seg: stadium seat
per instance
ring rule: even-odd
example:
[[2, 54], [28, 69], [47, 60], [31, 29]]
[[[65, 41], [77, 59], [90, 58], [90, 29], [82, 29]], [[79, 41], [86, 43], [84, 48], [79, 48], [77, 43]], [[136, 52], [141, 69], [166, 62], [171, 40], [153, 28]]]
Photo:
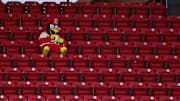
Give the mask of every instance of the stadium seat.
[[123, 15], [112, 15], [112, 22], [111, 22], [113, 25], [113, 27], [129, 27], [129, 20], [127, 15], [125, 15], [121, 14]]
[[163, 34], [165, 38], [164, 41], [169, 42], [170, 41], [174, 41], [178, 39], [177, 37], [178, 37], [176, 30], [172, 28], [161, 28], [160, 30], [160, 34]]
[[178, 28], [179, 24], [179, 16], [169, 16], [167, 17], [168, 23], [170, 28]]
[[50, 2], [43, 2], [42, 6], [41, 7], [41, 12], [46, 14], [50, 14], [53, 13], [58, 14], [59, 13], [59, 9], [56, 8], [59, 8], [57, 4], [56, 6], [56, 3]]
[[142, 28], [146, 27], [147, 29], [149, 22], [148, 20], [145, 16], [141, 15], [132, 15], [134, 16], [130, 16], [132, 17], [130, 18], [132, 22], [130, 23], [132, 23], [131, 27], [141, 28], [144, 27]]
[[36, 14], [41, 13], [41, 7], [39, 3], [37, 2], [25, 2], [24, 7], [25, 11], [26, 10], [28, 11], [24, 13]]
[[19, 13], [23, 13], [23, 4], [22, 4], [19, 2], [7, 2], [6, 8], [9, 7], [9, 12], [7, 13], [14, 13], [18, 14]]
[[165, 14], [165, 9], [164, 11], [165, 8], [163, 4], [156, 2], [152, 2], [150, 3], [149, 3], [147, 7], [149, 8], [149, 15], [157, 15], [164, 16]]
[[9, 100], [18, 101], [26, 101], [26, 100], [25, 96], [19, 95], [11, 95], [10, 97], [9, 95]]
[[131, 10], [132, 14], [133, 15], [141, 15], [146, 16], [147, 14], [147, 8], [144, 4], [140, 3], [131, 3], [130, 5], [132, 8], [132, 12]]
[[150, 22], [152, 25], [152, 27], [157, 28], [163, 28], [167, 27], [167, 20], [163, 17], [165, 16], [152, 15], [153, 16], [149, 16], [149, 20], [152, 22]]
[[65, 99], [61, 96], [57, 95], [50, 95], [46, 97], [47, 100], [54, 101], [64, 100]]
[[118, 2], [114, 3], [112, 3], [113, 9], [112, 10], [112, 14], [115, 15], [123, 15], [128, 17], [129, 16], [130, 8], [126, 3]]
[[27, 97], [29, 101], [30, 100], [33, 101], [31, 100], [36, 101], [44, 101], [46, 99], [42, 96], [38, 95], [30, 95]]
[[152, 28], [143, 28], [141, 31], [142, 34], [141, 35], [142, 39], [140, 40], [147, 42], [151, 41], [150, 42], [152, 41], [155, 42], [159, 40], [158, 35], [159, 32], [158, 29]]

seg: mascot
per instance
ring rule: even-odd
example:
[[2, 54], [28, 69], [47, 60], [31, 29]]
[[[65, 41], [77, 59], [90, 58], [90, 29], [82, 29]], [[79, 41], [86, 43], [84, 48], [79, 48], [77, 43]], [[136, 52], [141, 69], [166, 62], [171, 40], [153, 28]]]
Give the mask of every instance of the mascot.
[[66, 43], [65, 42], [63, 38], [62, 38], [58, 35], [56, 34], [59, 32], [60, 28], [58, 25], [59, 21], [58, 17], [53, 16], [51, 17], [50, 18], [47, 25], [47, 30], [41, 33], [39, 37], [39, 42], [42, 53], [43, 54], [47, 56], [49, 53], [50, 52], [59, 52], [63, 55], [65, 55], [67, 51]]

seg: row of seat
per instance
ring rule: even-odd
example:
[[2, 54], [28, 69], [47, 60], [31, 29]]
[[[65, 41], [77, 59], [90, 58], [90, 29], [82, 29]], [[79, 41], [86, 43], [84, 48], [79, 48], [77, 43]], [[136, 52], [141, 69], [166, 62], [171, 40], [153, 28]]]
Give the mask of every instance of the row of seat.
[[28, 101], [26, 100], [31, 101], [179, 101], [180, 98], [177, 96], [135, 96], [137, 97], [133, 96], [105, 96], [106, 95], [102, 96], [95, 96], [89, 95], [91, 96], [86, 95], [86, 96], [68, 95], [46, 95], [42, 96], [38, 95], [30, 95], [26, 96], [20, 95], [11, 95], [7, 96], [1, 95], [2, 99], [1, 97], [0, 101]]
[[[98, 33], [100, 34], [105, 33], [120, 34], [124, 33], [125, 34], [130, 34], [135, 36], [136, 34], [138, 35], [143, 34], [147, 34], [151, 35], [151, 34], [155, 35], [159, 34], [172, 35], [177, 35], [179, 32], [180, 31], [179, 28], [133, 28], [135, 27], [131, 28], [125, 27], [124, 28], [118, 27], [119, 28], [113, 27], [115, 28], [109, 27], [74, 27], [71, 26], [67, 27], [60, 27], [60, 33], [57, 34], [71, 33], [74, 34], [79, 34], [77, 33], [82, 34], [89, 33], [89, 34], [93, 33], [98, 35]], [[3, 33], [5, 34], [10, 33], [22, 33], [22, 34], [26, 32], [26, 33], [28, 32], [35, 33], [39, 32], [39, 33], [43, 30], [45, 30], [45, 28], [40, 26], [30, 26], [26, 27], [20, 26], [0, 26], [0, 31], [1, 33], [5, 32], [7, 33]]]
[[[177, 33], [173, 34], [169, 33], [165, 34], [158, 34], [152, 33], [152, 35], [147, 33], [143, 34], [136, 34], [135, 32], [133, 36], [132, 34], [134, 33], [113, 33], [109, 32], [105, 33], [97, 33], [99, 32], [93, 33], [75, 33], [71, 32], [73, 33], [63, 33], [59, 35], [64, 38], [65, 38], [66, 42], [67, 40], [69, 44], [76, 45], [80, 45], [80, 42], [83, 42], [82, 43], [81, 45], [98, 43], [102, 42], [108, 44], [104, 46], [110, 46], [115, 43], [119, 42], [122, 43], [124, 42], [128, 43], [137, 42], [138, 45], [143, 44], [149, 46], [147, 45], [151, 45], [151, 43], [163, 43], [163, 42], [167, 44], [171, 43], [175, 43], [180, 41], [180, 35]], [[14, 43], [19, 42], [29, 44], [30, 42], [35, 43], [37, 42], [40, 32], [36, 33], [37, 32], [1, 32], [0, 36], [2, 44], [3, 42], [4, 44], [4, 40], [7, 41], [14, 41]]]
[[31, 2], [26, 2], [24, 5], [19, 3], [15, 4], [11, 3], [7, 4], [8, 5], [1, 4], [2, 8], [1, 6], [0, 12], [5, 13], [21, 13], [19, 14], [27, 13], [34, 14], [32, 13], [37, 13], [48, 14], [46, 13], [52, 14], [50, 13], [69, 14], [107, 14], [109, 15], [114, 14], [123, 14], [128, 16], [129, 15], [135, 14], [142, 15], [147, 15], [148, 12], [150, 13], [148, 15], [165, 15], [165, 8], [163, 4], [157, 3], [151, 3], [147, 5], [147, 6], [141, 3], [137, 3], [129, 5], [119, 2], [120, 3], [116, 3], [111, 6], [110, 5], [106, 6], [91, 5], [82, 5], [84, 6], [78, 5], [65, 6], [63, 5], [57, 5], [54, 3], [45, 3], [41, 5]]
[[[163, 42], [173, 42], [177, 41], [178, 42], [180, 40], [179, 29], [168, 29], [164, 28], [160, 29], [148, 28], [140, 28], [142, 29], [134, 28], [105, 28], [107, 29], [101, 28], [81, 27], [64, 27], [66, 28], [61, 28], [59, 35], [64, 38], [65, 38], [66, 41], [70, 41], [74, 42], [81, 41], [100, 41], [119, 42], [139, 41], [144, 42], [152, 42], [156, 41]], [[41, 32], [39, 29], [40, 28], [41, 28], [42, 31], [42, 27], [29, 27], [26, 29], [22, 27], [16, 27], [10, 26], [12, 27], [6, 27], [8, 28], [1, 27], [2, 29], [0, 32], [0, 38], [3, 40], [12, 40], [10, 41], [24, 40], [24, 41], [28, 40], [32, 41], [33, 40], [37, 40]], [[35, 31], [30, 31], [32, 29]]]
[[[95, 71], [87, 72], [69, 71], [59, 72], [52, 72], [54, 71], [48, 72], [22, 72], [1, 72], [0, 75], [1, 75], [0, 82], [1, 82], [0, 86], [5, 86], [12, 85], [12, 83], [13, 81], [15, 86], [18, 83], [15, 83], [15, 82], [19, 82], [18, 84], [25, 84], [22, 86], [27, 86], [26, 82], [34, 82], [38, 83], [38, 80], [40, 84], [45, 86], [45, 83], [48, 82], [50, 82], [46, 85], [57, 85], [59, 81], [59, 85], [63, 85], [64, 82], [68, 82], [68, 85], [75, 84], [82, 86], [86, 85], [97, 86], [107, 86], [113, 84], [117, 86], [119, 86], [120, 82], [124, 83], [124, 86], [122, 83], [122, 86], [126, 87], [131, 85], [132, 86], [144, 86], [142, 87], [149, 86], [168, 86], [167, 83], [171, 83], [169, 84], [172, 86], [179, 86], [180, 76], [179, 72], [171, 72], [170, 69], [163, 70], [165, 71], [163, 72], [161, 71], [157, 72], [153, 72], [153, 68], [151, 72], [146, 71], [148, 72], [137, 73], [134, 71], [132, 69], [131, 73], [129, 68], [129, 71], [125, 72], [119, 71], [121, 72], [114, 72], [116, 71], [108, 72], [99, 72]], [[161, 85], [163, 84], [159, 85], [159, 83], [165, 83], [167, 84]], [[138, 84], [143, 82], [144, 84], [145, 85], [139, 84], [141, 85]], [[31, 86], [35, 84], [33, 83], [31, 83]], [[82, 84], [83, 82], [87, 84]], [[9, 83], [8, 81], [10, 81], [10, 85]], [[124, 69], [119, 69], [122, 70]], [[42, 81], [43, 81], [45, 82], [41, 82]]]
[[[98, 47], [103, 49], [104, 48], [111, 47], [113, 50], [115, 47], [128, 48], [134, 48], [138, 47], [140, 48], [144, 47], [149, 48], [176, 48], [178, 49], [179, 44], [180, 46], [179, 40], [166, 41], [162, 41], [150, 40], [148, 42], [144, 41], [139, 41], [129, 40], [131, 41], [123, 40], [110, 40], [112, 41], [106, 40], [102, 40], [99, 38], [100, 39], [89, 40], [85, 40], [81, 41], [80, 39], [78, 42], [78, 39], [74, 40], [67, 40], [67, 43], [66, 41], [68, 47], [77, 48], [79, 47], [77, 46], [84, 48], [82, 47], [92, 48], [90, 47], [94, 48]], [[17, 40], [11, 39], [2, 40], [4, 39], [2, 38], [1, 42], [0, 40], [0, 45], [3, 46], [8, 46], [6, 47], [12, 46], [17, 47], [15, 48], [22, 46], [30, 46], [37, 47], [39, 45], [37, 41], [38, 40], [31, 41], [33, 40], [23, 40], [15, 39]]]
[[[146, 46], [147, 43], [142, 43], [139, 45], [128, 45], [128, 43], [127, 42], [123, 43], [122, 44], [117, 42], [116, 45], [90, 45], [86, 44], [84, 45], [80, 45], [82, 43], [78, 43], [80, 44], [78, 45], [74, 45], [68, 46], [68, 52], [66, 53], [71, 54], [88, 55], [92, 54], [97, 55], [101, 54], [102, 55], [121, 55], [126, 54], [131, 55], [180, 55], [179, 42], [176, 46], [176, 44], [172, 44], [171, 46], [166, 45], [166, 43], [156, 43], [151, 46], [151, 45]], [[7, 54], [35, 54], [40, 53], [40, 50], [39, 46], [35, 45], [27, 44], [22, 45], [12, 44], [10, 45], [6, 44], [2, 44], [0, 49], [0, 53]], [[160, 45], [162, 46], [157, 46]]]
[[69, 95], [85, 96], [86, 95], [109, 96], [107, 95], [112, 96], [154, 96], [152, 95], [159, 96], [179, 96], [180, 94], [179, 87], [168, 87], [170, 88], [164, 87], [152, 87], [148, 88], [135, 86], [136, 87], [124, 87], [117, 83], [118, 84], [113, 87], [103, 86], [96, 87], [98, 86], [92, 87], [94, 86], [88, 86], [88, 85], [84, 87], [81, 84], [80, 87], [72, 87], [67, 85], [57, 86], [59, 87], [55, 86], [54, 87], [47, 84], [46, 86], [38, 87], [29, 86], [27, 87], [17, 87], [9, 86], [11, 87], [5, 86], [7, 87], [1, 87], [1, 96], [2, 94], [9, 95], [26, 95], [24, 96], [31, 95]]
[[52, 15], [54, 15], [58, 17], [63, 20], [68, 20], [66, 19], [71, 20], [76, 19], [89, 21], [92, 20], [117, 20], [115, 19], [124, 20], [139, 20], [143, 21], [144, 19], [144, 21], [149, 20], [163, 20], [172, 21], [176, 22], [174, 21], [179, 21], [179, 16], [169, 15], [165, 17], [161, 15], [151, 15], [147, 17], [148, 16], [133, 14], [135, 15], [127, 16], [123, 14], [119, 15], [114, 15], [110, 16], [105, 14], [91, 15], [93, 14], [15, 14], [9, 13], [11, 14], [2, 13], [0, 18], [2, 19], [0, 20], [8, 20], [8, 19], [12, 21], [17, 20], [40, 20], [44, 21], [48, 20], [48, 18]]
[[13, 2], [15, 1], [9, 1], [5, 4], [4, 5], [1, 1], [1, 5], [18, 6], [18, 5], [21, 6], [25, 5], [28, 6], [40, 6], [38, 5], [43, 6], [97, 6], [102, 7], [117, 6], [126, 6], [133, 7], [131, 6], [137, 7], [142, 6], [155, 7], [159, 7], [163, 8], [165, 6], [162, 3], [158, 2], [151, 2], [147, 4], [132, 2], [134, 3], [120, 2], [121, 1], [109, 3], [107, 2], [95, 2], [94, 4], [89, 2], [75, 2], [77, 3], [69, 2], [60, 2], [60, 4], [56, 4], [55, 2], [44, 2], [41, 4], [37, 3], [39, 2], [33, 1], [35, 2], [31, 1], [27, 1], [23, 4], [17, 1]]
[[[148, 47], [141, 45], [143, 46], [135, 46], [137, 45], [130, 47], [132, 46], [127, 46], [123, 44], [120, 44], [116, 46], [95, 46], [91, 45], [87, 46], [78, 46], [80, 45], [74, 46], [68, 46], [68, 53], [71, 54], [80, 54], [84, 55], [91, 54], [101, 54], [108, 55], [106, 54], [111, 55], [111, 54], [120, 55], [126, 54], [141, 55], [149, 55], [147, 54], [152, 55], [179, 55], [179, 48], [175, 46], [175, 47], [161, 46], [156, 46], [158, 44], [154, 44], [156, 45], [152, 47]], [[160, 43], [159, 45], [161, 45]], [[16, 52], [18, 52], [17, 50]]]
[[[160, 73], [168, 73], [172, 74], [172, 73], [176, 74], [180, 73], [180, 70], [176, 68], [169, 69], [165, 69], [161, 67], [159, 68], [111, 68], [99, 67], [101, 68], [93, 67], [94, 68], [80, 67], [75, 68], [73, 67], [60, 67], [62, 68], [56, 67], [58, 68], [52, 67], [46, 67], [48, 66], [38, 67], [10, 67], [6, 66], [8, 67], [1, 67], [0, 70], [1, 73], [5, 73], [18, 72], [26, 72], [37, 73], [42, 72], [40, 73], [47, 72], [62, 72], [60, 73], [65, 72], [79, 72], [84, 73], [88, 72], [107, 73], [115, 72], [120, 73], [129, 73], [130, 76], [132, 72], [132, 74], [135, 73], [151, 73], [151, 72], [159, 74]], [[166, 76], [168, 76], [167, 74]]]
[[[159, 96], [168, 96], [166, 97], [173, 96], [179, 96], [180, 94], [179, 87], [168, 88], [162, 87], [146, 88], [142, 87], [134, 87], [130, 88], [126, 87], [116, 87], [112, 88], [106, 87], [78, 87], [70, 87], [66, 86], [54, 87], [46, 86], [44, 87], [1, 87], [1, 92], [6, 95], [22, 95], [26, 96], [30, 95], [39, 96], [56, 95], [67, 96], [65, 95], [78, 96], [109, 96], [130, 96], [128, 97], [135, 96], [154, 96], [152, 95]], [[32, 101], [34, 101], [33, 99]]]
[[[148, 20], [145, 16], [139, 15], [135, 15], [128, 18], [127, 17], [123, 15], [119, 16], [113, 16], [110, 18], [102, 18], [107, 16], [105, 15], [101, 15], [103, 16], [98, 16], [91, 18], [92, 17], [84, 18], [60, 18], [60, 23], [59, 25], [63, 27], [72, 27], [70, 26], [77, 27], [131, 27], [144, 28], [148, 27], [161, 28], [167, 28], [165, 27], [174, 28], [179, 28], [179, 24], [180, 20], [174, 20], [176, 19], [171, 20], [167, 20], [162, 16], [157, 16], [155, 15], [149, 16]], [[0, 19], [0, 25], [3, 26], [46, 26], [48, 19], [49, 18], [7, 18], [5, 15], [5, 17]]]
[[[32, 57], [29, 57], [23, 54], [21, 55], [14, 55], [12, 58], [4, 54], [0, 59], [2, 62], [0, 63], [0, 67], [2, 67], [2, 69], [6, 68], [12, 70], [14, 69], [10, 67], [12, 67], [16, 68], [16, 67], [20, 68], [24, 69], [22, 68], [28, 67], [25, 69], [29, 69], [30, 71], [35, 67], [42, 69], [47, 67], [47, 68], [50, 72], [51, 68], [49, 67], [54, 67], [58, 69], [64, 69], [71, 70], [71, 68], [80, 69], [84, 69], [89, 71], [90, 68], [101, 69], [101, 68], [106, 70], [107, 71], [112, 68], [116, 70], [117, 69], [121, 69], [127, 71], [128, 68], [141, 69], [147, 71], [145, 70], [149, 68], [160, 69], [165, 69], [169, 68], [178, 69], [179, 63], [179, 56], [161, 56], [163, 57], [158, 56], [154, 56], [150, 55], [151, 56], [127, 55], [128, 56], [115, 55], [106, 57], [106, 58], [101, 55], [95, 55], [93, 58], [90, 54], [89, 57], [84, 57], [81, 55], [80, 55], [77, 57], [73, 55], [73, 57], [69, 57], [55, 55], [51, 55], [49, 59], [46, 57], [42, 55], [34, 55], [36, 54], [29, 55]], [[29, 67], [30, 67], [32, 68], [28, 68]]]
[[[69, 49], [67, 53], [70, 55], [76, 55], [74, 54], [81, 55], [91, 55], [89, 54], [96, 55], [106, 55], [104, 56], [113, 55], [121, 55], [125, 54], [130, 55], [153, 55], [151, 56], [158, 55], [156, 56], [163, 55], [169, 55], [173, 56], [176, 55], [180, 55], [180, 49], [178, 48], [167, 48], [163, 47], [159, 48], [155, 47], [122, 47], [84, 47], [78, 46], [76, 47], [68, 47], [68, 49]], [[40, 53], [40, 51], [39, 47], [30, 45], [26, 46], [15, 46], [11, 45], [9, 46], [2, 46], [0, 52], [2, 54], [7, 54], [11, 55], [16, 54], [22, 55], [21, 54], [25, 55], [36, 54]]]

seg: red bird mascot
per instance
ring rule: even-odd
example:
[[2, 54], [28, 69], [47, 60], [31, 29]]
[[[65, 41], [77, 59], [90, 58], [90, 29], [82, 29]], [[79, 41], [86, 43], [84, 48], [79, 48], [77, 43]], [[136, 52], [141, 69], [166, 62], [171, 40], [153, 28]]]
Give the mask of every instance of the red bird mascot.
[[42, 32], [39, 37], [39, 42], [42, 53], [43, 54], [47, 56], [51, 50], [51, 52], [59, 52], [63, 55], [65, 55], [67, 51], [67, 49], [64, 39], [62, 38], [58, 35], [56, 34], [59, 32], [60, 28], [58, 25], [59, 21], [58, 17], [54, 16], [51, 16], [53, 17], [49, 17], [51, 18], [49, 19], [47, 27], [47, 31]]

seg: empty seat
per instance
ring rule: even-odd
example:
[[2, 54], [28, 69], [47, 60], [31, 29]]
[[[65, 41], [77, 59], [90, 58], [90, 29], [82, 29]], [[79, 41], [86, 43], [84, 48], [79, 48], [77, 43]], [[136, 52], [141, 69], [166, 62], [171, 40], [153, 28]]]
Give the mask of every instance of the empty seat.
[[138, 27], [136, 28], [148, 27], [149, 22], [147, 18], [144, 17], [146, 16], [140, 15], [141, 16], [137, 15], [132, 15], [134, 16], [130, 16], [132, 17], [130, 18], [132, 22], [133, 25], [130, 27]]
[[[145, 41], [147, 42], [150, 41], [159, 41], [159, 37], [158, 33], [159, 33], [158, 29], [152, 28], [143, 28], [141, 32], [141, 37], [144, 37], [145, 38], [140, 40]], [[142, 36], [142, 35], [143, 35], [144, 36]]]
[[89, 3], [88, 5], [84, 5], [80, 6], [82, 10], [82, 14], [91, 14], [91, 16], [94, 12], [94, 8], [95, 9], [94, 5], [93, 5]]
[[91, 19], [89, 18], [83, 18], [79, 19], [79, 26], [82, 27], [90, 27], [91, 25]]
[[26, 97], [22, 95], [11, 95], [10, 97], [9, 95], [9, 100], [18, 101], [26, 101]]
[[[43, 68], [43, 67], [48, 67], [48, 58], [43, 55], [40, 55], [40, 54], [32, 54], [31, 57], [32, 60], [35, 60], [35, 67], [38, 67], [41, 68], [42, 67]], [[46, 62], [45, 61], [46, 61]], [[45, 63], [44, 62], [45, 62]]]
[[163, 28], [167, 27], [167, 20], [163, 17], [165, 16], [161, 16], [153, 15], [151, 16], [149, 16], [149, 20], [151, 21], [154, 28]]
[[15, 41], [4, 41], [6, 40], [2, 41], [2, 51], [1, 49], [2, 53], [7, 54], [9, 54], [18, 53], [19, 47], [17, 42]]
[[132, 7], [131, 11], [132, 9], [131, 13], [132, 11], [132, 15], [141, 15], [146, 16], [147, 15], [147, 11], [148, 11], [146, 6], [144, 4], [140, 3], [131, 3], [130, 6]]
[[77, 6], [59, 6], [59, 10], [60, 12], [58, 13], [63, 14], [75, 14], [76, 12], [76, 10]]
[[111, 25], [111, 21], [108, 19], [99, 19], [98, 22], [98, 26], [101, 27], [110, 27]]
[[112, 18], [112, 20], [115, 25], [112, 26], [114, 27], [129, 27], [129, 19], [127, 17], [129, 16], [123, 15], [113, 15]]
[[130, 8], [126, 3], [118, 2], [114, 3], [111, 5], [113, 6], [112, 10], [112, 14], [115, 15], [124, 15], [128, 17], [129, 16]]
[[5, 6], [6, 7], [2, 2], [0, 3], [1, 7], [0, 10], [1, 14], [6, 12]]
[[36, 21], [35, 18], [23, 18], [23, 20], [22, 21], [24, 26], [35, 26], [36, 25]]
[[133, 28], [123, 28], [123, 32], [121, 33], [123, 33], [121, 37], [122, 39], [122, 41], [131, 41], [129, 40], [134, 41], [139, 41], [140, 36], [139, 32], [140, 34], [139, 29]]
[[163, 9], [165, 9], [164, 5], [158, 2], [151, 2], [153, 3], [149, 3], [147, 7], [149, 8], [149, 15], [157, 15], [164, 16], [165, 14], [165, 10]]
[[[46, 8], [46, 12], [48, 14], [57, 13], [55, 14], [59, 13], [57, 8], [59, 7], [55, 4], [57, 3], [49, 2], [43, 2], [41, 9], [43, 11], [44, 10], [45, 11]], [[42, 13], [43, 13], [43, 12], [42, 11]], [[45, 13], [45, 12], [44, 12], [44, 13]]]
[[161, 28], [160, 30], [160, 34], [164, 35], [164, 41], [169, 41], [167, 42], [171, 41], [174, 41], [178, 39], [178, 36], [176, 30], [171, 28]]
[[57, 101], [65, 99], [61, 96], [57, 95], [49, 95], [45, 98], [48, 100], [53, 101]]
[[114, 96], [103, 96], [99, 98], [102, 100], [105, 101], [119, 101], [119, 98]]
[[21, 13], [19, 14], [23, 13], [23, 5], [19, 2], [8, 2], [7, 5], [9, 7], [10, 11], [9, 13], [17, 13], [15, 14]]
[[32, 14], [36, 14], [41, 13], [41, 8], [40, 4], [39, 4], [36, 2], [25, 2], [25, 7], [28, 7], [28, 13]]
[[167, 18], [168, 22], [168, 26], [171, 28], [178, 28], [180, 26], [179, 23], [180, 19], [179, 21], [180, 17], [178, 16], [168, 16]]
[[42, 96], [38, 95], [30, 95], [26, 98], [29, 100], [38, 101], [44, 101], [46, 99]]
[[100, 3], [95, 3], [95, 14], [100, 14], [111, 15], [112, 10], [110, 9], [112, 9], [109, 3], [99, 2]]

